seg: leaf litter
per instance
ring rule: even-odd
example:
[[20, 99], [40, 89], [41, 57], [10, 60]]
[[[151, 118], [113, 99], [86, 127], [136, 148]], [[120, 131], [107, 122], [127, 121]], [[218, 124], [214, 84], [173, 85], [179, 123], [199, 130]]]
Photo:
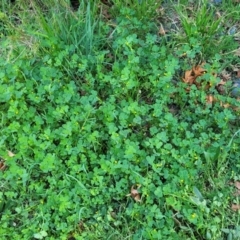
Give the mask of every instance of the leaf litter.
[[[183, 79], [182, 77], [183, 82], [189, 85], [193, 85], [193, 84], [197, 86], [197, 88], [201, 88], [202, 84], [198, 82], [197, 83], [197, 78], [204, 75], [206, 73], [207, 73], [206, 69], [204, 68], [205, 62], [204, 62], [200, 64], [192, 67], [192, 69], [188, 70], [186, 70]], [[222, 71], [220, 75], [221, 79], [215, 86], [216, 91], [217, 90], [220, 95], [224, 95], [226, 93], [225, 86], [226, 82], [231, 80], [231, 74], [230, 74], [225, 70], [223, 71]], [[206, 103], [208, 104], [212, 104], [219, 101], [214, 95], [207, 95], [206, 98]], [[220, 104], [223, 108], [234, 108], [232, 109], [238, 112], [239, 108], [231, 106], [230, 104], [226, 103], [224, 103], [220, 101]], [[204, 89], [206, 91], [210, 88], [211, 84], [210, 85], [209, 81]], [[186, 88], [187, 93], [188, 92], [190, 91], [190, 87]], [[237, 76], [240, 76], [240, 72], [238, 69], [237, 74]], [[212, 74], [216, 77], [217, 77], [217, 74]]]
[[[240, 181], [236, 181], [233, 183], [229, 183], [234, 186], [236, 191], [235, 192], [233, 195], [238, 197], [239, 195], [240, 197]], [[231, 208], [233, 211], [237, 211], [240, 210], [240, 204], [233, 204], [232, 203]]]
[[136, 202], [141, 202], [141, 198], [140, 194], [138, 190], [141, 186], [142, 185], [135, 185], [137, 186], [133, 185], [131, 188], [130, 194], [125, 195], [127, 196], [131, 196]]

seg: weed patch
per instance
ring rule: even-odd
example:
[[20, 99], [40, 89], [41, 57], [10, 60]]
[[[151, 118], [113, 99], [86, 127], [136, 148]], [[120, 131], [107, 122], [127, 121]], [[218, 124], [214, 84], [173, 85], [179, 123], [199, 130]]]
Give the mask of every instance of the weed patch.
[[[240, 234], [239, 225], [239, 200], [240, 156], [238, 83], [238, 56], [233, 54], [238, 46], [237, 32], [229, 34], [229, 25], [238, 24], [238, 18], [233, 18], [236, 5], [226, 3], [215, 5], [204, 1], [195, 6], [180, 0], [174, 9], [166, 3], [151, 4], [147, 1], [124, 1], [124, 7], [117, 1], [112, 1], [112, 13], [104, 1], [81, 1], [77, 9], [71, 9], [69, 1], [58, 3], [54, 1], [49, 5], [43, 2], [29, 6], [21, 5], [21, 0], [14, 3], [15, 14], [28, 9], [16, 26], [6, 14], [7, 9], [11, 9], [11, 5], [3, 0], [0, 20], [4, 22], [4, 32], [1, 36], [0, 79], [0, 172], [1, 186], [0, 191], [1, 235], [2, 239], [149, 239], [238, 239]], [[168, 29], [166, 12], [168, 8], [177, 16], [179, 31]], [[226, 17], [225, 7], [230, 17], [216, 19], [216, 10]], [[113, 19], [109, 20], [103, 10], [107, 8]], [[147, 5], [150, 10], [143, 17], [143, 10]], [[167, 30], [159, 32], [160, 27]]]

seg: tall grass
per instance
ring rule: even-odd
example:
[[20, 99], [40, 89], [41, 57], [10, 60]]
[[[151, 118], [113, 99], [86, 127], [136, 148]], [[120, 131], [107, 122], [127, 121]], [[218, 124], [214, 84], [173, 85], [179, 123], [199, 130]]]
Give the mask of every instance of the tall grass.
[[41, 9], [42, 8], [36, 7], [37, 14], [36, 19], [39, 27], [39, 31], [35, 31], [36, 36], [37, 36], [42, 40], [46, 39], [51, 40], [56, 43], [56, 46], [63, 45], [61, 46], [71, 45], [75, 51], [84, 55], [88, 55], [93, 52], [94, 44], [97, 44], [98, 40], [95, 36], [99, 36], [99, 34], [96, 34], [98, 30], [99, 17], [98, 16], [97, 5], [90, 1], [86, 3], [85, 1], [81, 1], [78, 11], [74, 11], [70, 8], [69, 4], [64, 3], [62, 4], [54, 4], [51, 8], [51, 10], [47, 11], [46, 14], [42, 14]]
[[225, 30], [225, 22], [229, 21], [230, 15], [219, 15], [213, 5], [209, 5], [207, 1], [204, 0], [203, 3], [194, 5], [194, 7], [185, 8], [187, 6], [183, 4], [179, 4], [176, 6], [176, 10], [179, 16], [183, 31], [184, 31], [184, 35], [180, 33], [182, 40], [186, 42], [191, 43], [193, 39], [200, 45], [200, 49], [201, 53], [204, 58], [208, 57], [212, 57], [216, 52], [222, 53], [227, 51], [229, 52], [231, 48], [236, 49], [236, 43], [234, 43], [232, 36], [228, 36]]
[[74, 11], [71, 7], [69, 1], [58, 1], [54, 0], [48, 1], [40, 1], [42, 0], [28, 2], [20, 0], [13, 4], [10, 4], [6, 1], [1, 1], [0, 22], [1, 37], [5, 35], [12, 44], [13, 48], [15, 49], [20, 45], [26, 48], [31, 47], [31, 52], [35, 52], [39, 50], [49, 50], [49, 48], [63, 49], [70, 45], [73, 52], [83, 55], [93, 55], [94, 47], [100, 43], [100, 37], [99, 22], [100, 18], [99, 1], [86, 1], [82, 0], [77, 11]]

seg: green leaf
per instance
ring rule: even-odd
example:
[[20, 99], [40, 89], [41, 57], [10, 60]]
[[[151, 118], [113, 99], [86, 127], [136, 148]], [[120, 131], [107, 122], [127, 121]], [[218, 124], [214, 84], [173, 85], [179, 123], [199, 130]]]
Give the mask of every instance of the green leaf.
[[193, 189], [193, 191], [196, 197], [200, 200], [204, 200], [204, 199], [201, 193], [198, 189], [198, 188], [194, 186]]
[[161, 187], [158, 187], [154, 192], [155, 195], [160, 198], [163, 196], [162, 189]]
[[43, 172], [47, 172], [52, 171], [55, 167], [55, 158], [56, 158], [55, 154], [52, 154], [48, 153], [44, 158], [40, 164], [40, 168]]
[[42, 239], [46, 237], [48, 235], [46, 231], [40, 231], [39, 233], [35, 233], [34, 236], [35, 239]]

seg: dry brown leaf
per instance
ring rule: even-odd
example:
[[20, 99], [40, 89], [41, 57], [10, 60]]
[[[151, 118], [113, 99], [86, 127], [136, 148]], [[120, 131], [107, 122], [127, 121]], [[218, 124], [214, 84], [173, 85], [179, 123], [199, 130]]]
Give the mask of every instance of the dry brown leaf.
[[195, 82], [197, 78], [197, 77], [202, 76], [205, 72], [206, 74], [206, 70], [203, 67], [204, 63], [200, 64], [202, 65], [198, 65], [192, 68], [191, 70], [187, 70], [185, 73], [183, 80], [184, 82], [190, 84], [194, 84], [192, 83], [196, 84], [196, 82]]
[[238, 189], [240, 190], [240, 182], [239, 181], [235, 181], [237, 182], [234, 182], [234, 186]]
[[6, 168], [6, 166], [4, 160], [0, 159], [0, 171], [4, 171]]
[[231, 79], [231, 74], [225, 70], [223, 70], [220, 75], [221, 75], [222, 79], [221, 81], [225, 82], [226, 83], [225, 81], [227, 81]]
[[200, 64], [202, 65], [197, 65], [197, 66], [193, 68], [194, 72], [196, 76], [197, 77], [202, 76], [205, 72], [206, 74], [206, 71], [203, 67], [204, 63]]
[[138, 190], [141, 186], [142, 185], [138, 185], [136, 189], [134, 184], [131, 188], [131, 190], [130, 194], [125, 195], [127, 196], [131, 196], [136, 202], [141, 202], [141, 198], [139, 193]]
[[166, 33], [166, 32], [163, 27], [161, 23], [159, 29], [159, 34], [161, 35], [165, 35]]
[[185, 75], [183, 79], [184, 82], [189, 84], [193, 84], [195, 80], [196, 79], [193, 71], [191, 70], [187, 70], [185, 73]]
[[233, 195], [235, 196], [239, 196], [240, 194], [240, 181], [235, 181], [234, 183], [230, 183], [230, 184], [235, 186], [237, 190], [235, 192]]
[[240, 196], [240, 190], [238, 189], [234, 194], [234, 196]]
[[[206, 99], [206, 103], [208, 104], [212, 104], [219, 101], [219, 100], [212, 95], [207, 95]], [[221, 100], [220, 102], [220, 106], [224, 108], [232, 108], [233, 110], [237, 111], [240, 109], [238, 108], [233, 108], [233, 106], [228, 103], [223, 103]]]
[[230, 185], [233, 185], [236, 189], [236, 190], [233, 194], [233, 196], [239, 196], [240, 194], [240, 182], [238, 181], [234, 182], [230, 182]]
[[[240, 194], [240, 181], [236, 181], [234, 182], [230, 182], [230, 185], [234, 185], [237, 190], [233, 195], [235, 196], [239, 196]], [[237, 211], [240, 210], [240, 205], [238, 204], [232, 204], [231, 208], [233, 211]]]
[[221, 74], [224, 79], [221, 79], [220, 81], [215, 87], [219, 94], [224, 95], [226, 92], [225, 86], [224, 86], [227, 82], [228, 81], [227, 76], [225, 77]]
[[[208, 104], [212, 104], [219, 101], [218, 100], [217, 98], [216, 98], [212, 95], [207, 95], [206, 99], [206, 103]], [[230, 104], [226, 103], [224, 103], [220, 101], [220, 106], [224, 108], [229, 108], [232, 106]]]
[[220, 85], [225, 85], [226, 83], [222, 78], [221, 81], [217, 84]]
[[228, 103], [226, 103], [220, 102], [220, 106], [224, 107], [225, 108], [230, 108], [234, 110], [235, 111], [240, 111], [240, 108], [239, 107], [235, 107], [233, 106]]
[[237, 73], [237, 77], [240, 78], [240, 70], [238, 70]]
[[233, 211], [237, 211], [240, 210], [240, 205], [236, 204], [232, 204], [231, 208]]
[[227, 103], [220, 102], [220, 106], [225, 107], [223, 108], [227, 108], [231, 107], [231, 105]]
[[214, 95], [208, 95], [206, 98], [206, 102], [207, 104], [211, 104], [217, 100], [212, 96]]

